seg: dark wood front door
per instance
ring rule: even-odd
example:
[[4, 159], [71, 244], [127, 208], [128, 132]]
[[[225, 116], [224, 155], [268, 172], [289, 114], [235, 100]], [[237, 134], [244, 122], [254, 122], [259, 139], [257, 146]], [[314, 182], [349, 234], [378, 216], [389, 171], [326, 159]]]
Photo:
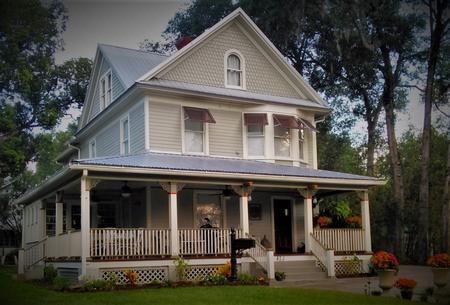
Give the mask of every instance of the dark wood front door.
[[275, 241], [275, 253], [292, 253], [292, 214], [291, 201], [288, 199], [274, 199], [273, 203], [274, 213], [274, 219]]

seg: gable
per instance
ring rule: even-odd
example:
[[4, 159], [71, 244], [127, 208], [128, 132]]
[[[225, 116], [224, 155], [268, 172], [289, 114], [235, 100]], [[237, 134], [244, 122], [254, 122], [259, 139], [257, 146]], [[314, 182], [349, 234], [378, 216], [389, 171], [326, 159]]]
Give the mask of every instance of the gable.
[[169, 70], [155, 76], [157, 78], [224, 88], [225, 86], [225, 57], [227, 52], [231, 50], [236, 50], [244, 56], [246, 90], [251, 92], [276, 96], [281, 96], [305, 99], [307, 97], [290, 82], [287, 78], [256, 42], [251, 40], [248, 33], [240, 26], [238, 22], [234, 21], [216, 33], [215, 35], [204, 41], [178, 62]]

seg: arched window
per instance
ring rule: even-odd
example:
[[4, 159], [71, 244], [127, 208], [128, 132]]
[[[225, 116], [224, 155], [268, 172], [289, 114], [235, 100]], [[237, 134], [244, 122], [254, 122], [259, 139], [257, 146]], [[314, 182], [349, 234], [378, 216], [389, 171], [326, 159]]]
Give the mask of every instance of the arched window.
[[232, 53], [227, 56], [226, 61], [226, 85], [230, 87], [236, 87], [243, 88], [243, 65], [241, 61], [241, 59], [236, 53]]

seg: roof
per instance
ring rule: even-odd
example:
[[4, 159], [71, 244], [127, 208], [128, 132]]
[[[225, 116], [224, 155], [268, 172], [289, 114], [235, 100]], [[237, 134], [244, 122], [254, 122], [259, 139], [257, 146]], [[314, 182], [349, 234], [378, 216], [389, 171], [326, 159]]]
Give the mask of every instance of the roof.
[[150, 52], [103, 44], [99, 44], [99, 48], [104, 56], [113, 67], [117, 74], [124, 84], [126, 88], [129, 88], [136, 80], [149, 71], [168, 58], [168, 56]]
[[318, 109], [322, 109], [328, 112], [329, 108], [312, 101], [301, 99], [268, 95], [264, 94], [255, 93], [243, 90], [239, 90], [227, 88], [216, 87], [169, 80], [157, 79], [153, 79], [148, 81], [140, 81], [139, 84], [153, 88], [176, 89], [174, 90], [188, 91], [194, 93], [210, 94], [210, 95], [230, 97], [244, 99], [282, 104]]
[[98, 158], [74, 160], [72, 164], [88, 166], [114, 167], [131, 168], [158, 169], [163, 170], [167, 173], [170, 171], [182, 171], [197, 172], [203, 175], [206, 173], [225, 173], [235, 176], [235, 174], [244, 174], [268, 176], [294, 177], [311, 178], [337, 179], [365, 181], [369, 185], [383, 184], [381, 180], [377, 178], [338, 172], [293, 166], [284, 165], [260, 161], [231, 158], [227, 158], [204, 156], [185, 155], [165, 153], [146, 152], [144, 153], [124, 156], [102, 157]]

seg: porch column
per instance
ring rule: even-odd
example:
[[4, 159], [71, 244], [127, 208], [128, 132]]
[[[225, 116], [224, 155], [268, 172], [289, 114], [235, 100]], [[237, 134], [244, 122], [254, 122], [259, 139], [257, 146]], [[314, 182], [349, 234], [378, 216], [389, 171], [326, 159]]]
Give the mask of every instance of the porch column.
[[314, 190], [308, 189], [298, 189], [298, 190], [300, 194], [304, 199], [304, 223], [305, 245], [305, 252], [307, 253], [311, 252], [311, 247], [310, 243], [311, 235], [313, 232], [313, 217], [312, 198], [315, 192]]
[[86, 265], [88, 256], [90, 258], [90, 192], [93, 187], [98, 183], [98, 180], [93, 180], [88, 178], [87, 176], [88, 172], [85, 169], [81, 178], [81, 208], [80, 206], [81, 214], [81, 276], [86, 275], [87, 271]]
[[179, 249], [178, 228], [177, 197], [177, 193], [182, 189], [183, 185], [175, 183], [170, 182], [168, 183], [160, 183], [161, 187], [168, 193], [169, 215], [170, 240], [170, 250], [171, 256], [175, 256], [179, 255]]
[[233, 186], [233, 190], [241, 197], [239, 197], [240, 223], [240, 227], [242, 231], [242, 234], [245, 236], [249, 234], [249, 226], [248, 203], [248, 198], [253, 190], [252, 184], [250, 183], [246, 183], [241, 186]]
[[55, 203], [55, 236], [57, 236], [63, 233], [63, 205], [64, 207], [63, 200], [63, 192], [59, 190], [56, 194]]
[[368, 195], [368, 191], [363, 191], [358, 194], [360, 199], [361, 209], [362, 226], [364, 237], [364, 250], [367, 252], [372, 252], [371, 241], [371, 236], [370, 217], [369, 202]]

